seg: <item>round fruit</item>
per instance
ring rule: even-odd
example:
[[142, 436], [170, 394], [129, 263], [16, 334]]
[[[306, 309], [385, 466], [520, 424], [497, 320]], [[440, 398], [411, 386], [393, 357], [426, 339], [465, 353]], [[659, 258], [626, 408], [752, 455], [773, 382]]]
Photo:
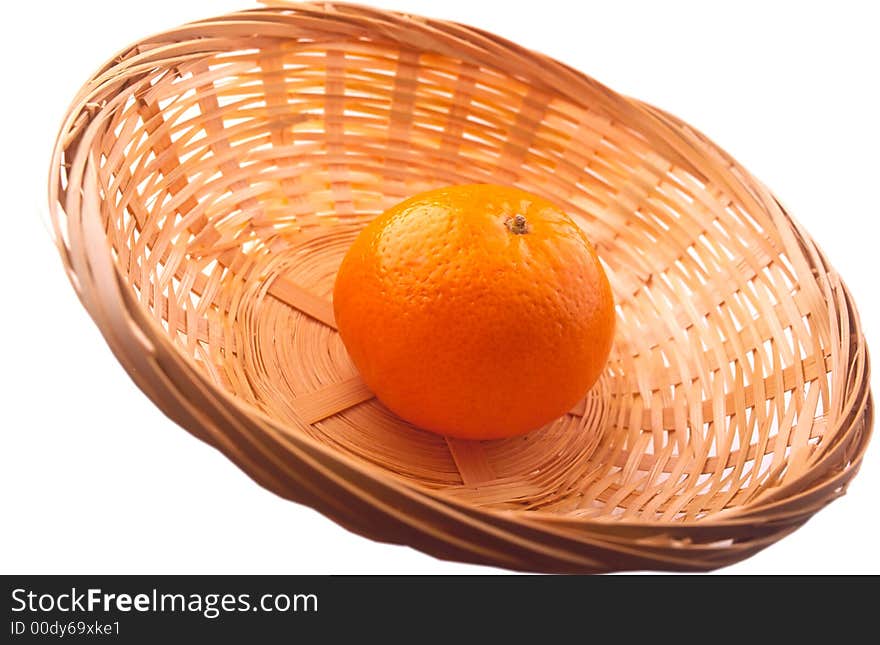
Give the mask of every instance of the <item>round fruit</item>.
[[345, 256], [336, 279], [333, 300], [335, 316], [341, 338], [366, 384], [389, 409], [418, 427], [441, 434], [470, 439], [491, 439], [516, 435], [538, 428], [570, 410], [596, 381], [609, 357], [616, 316], [609, 282], [592, 247], [578, 226], [556, 206], [537, 196], [515, 188], [483, 184], [447, 187], [419, 194], [389, 209], [363, 229]]

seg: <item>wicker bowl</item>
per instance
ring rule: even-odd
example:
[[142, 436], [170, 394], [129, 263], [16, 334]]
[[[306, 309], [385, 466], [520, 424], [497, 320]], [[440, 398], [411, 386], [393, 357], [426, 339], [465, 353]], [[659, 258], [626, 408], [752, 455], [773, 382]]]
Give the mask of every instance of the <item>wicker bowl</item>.
[[[50, 204], [58, 245], [73, 285], [115, 354], [139, 387], [175, 422], [221, 451], [260, 484], [372, 539], [406, 544], [443, 558], [545, 572], [597, 572], [634, 569], [707, 570], [743, 559], [793, 531], [843, 492], [860, 465], [873, 422], [867, 351], [852, 298], [817, 246], [760, 182], [700, 133], [666, 112], [618, 94], [564, 65], [476, 28], [349, 5], [316, 4], [262, 8], [185, 25], [133, 44], [100, 69], [75, 98], [61, 129], [51, 166]], [[356, 232], [377, 213], [415, 192], [468, 181], [512, 184], [545, 196], [564, 207], [583, 227], [603, 258], [618, 302], [617, 336], [605, 374], [580, 404], [554, 423], [519, 438], [485, 442], [450, 441], [407, 425], [380, 405], [362, 384], [335, 331], [330, 298], [336, 268]]]

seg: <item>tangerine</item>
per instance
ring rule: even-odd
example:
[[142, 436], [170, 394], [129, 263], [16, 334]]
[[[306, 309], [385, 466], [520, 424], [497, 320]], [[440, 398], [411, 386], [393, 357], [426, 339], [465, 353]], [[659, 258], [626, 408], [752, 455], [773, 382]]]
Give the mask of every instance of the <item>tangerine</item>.
[[333, 300], [335, 318], [343, 342], [366, 384], [390, 410], [418, 427], [445, 435], [471, 439], [493, 439], [517, 435], [540, 427], [570, 410], [594, 384], [606, 364], [614, 334], [615, 314], [612, 290], [595, 251], [579, 227], [560, 209], [543, 198], [512, 187], [478, 184], [441, 188], [416, 195], [387, 210], [362, 229], [342, 261], [335, 282]]

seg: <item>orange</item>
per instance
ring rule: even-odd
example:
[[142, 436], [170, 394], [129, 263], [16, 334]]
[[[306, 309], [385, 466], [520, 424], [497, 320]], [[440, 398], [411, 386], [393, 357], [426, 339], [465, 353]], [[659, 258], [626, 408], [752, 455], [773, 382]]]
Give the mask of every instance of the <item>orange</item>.
[[334, 312], [341, 338], [361, 376], [381, 402], [400, 417], [425, 430], [461, 438], [489, 439], [513, 436], [538, 428], [570, 410], [596, 382], [608, 358], [614, 330], [615, 314], [611, 288], [594, 249], [577, 225], [563, 211], [544, 199], [516, 188], [483, 184], [446, 187], [417, 195], [389, 209], [362, 229], [342, 261], [334, 286]]

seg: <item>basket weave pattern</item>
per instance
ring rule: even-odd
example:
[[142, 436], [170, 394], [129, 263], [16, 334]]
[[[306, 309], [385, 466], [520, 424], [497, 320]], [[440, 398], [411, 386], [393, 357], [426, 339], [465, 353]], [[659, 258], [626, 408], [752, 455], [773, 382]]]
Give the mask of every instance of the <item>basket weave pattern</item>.
[[[703, 570], [737, 562], [789, 533], [844, 490], [860, 464], [872, 422], [867, 351], [852, 298], [817, 246], [758, 180], [701, 134], [669, 114], [616, 93], [564, 65], [474, 28], [351, 5], [272, 6], [186, 25], [136, 43], [99, 70], [77, 96], [63, 125], [52, 162], [49, 196], [56, 236], [71, 281], [111, 348], [142, 390], [172, 419], [228, 456], [260, 484], [290, 499], [309, 505], [364, 536], [413, 546], [441, 557], [537, 571], [592, 572], [641, 568]], [[337, 265], [359, 229], [375, 215], [408, 196], [443, 184], [504, 182], [542, 195], [562, 206], [586, 232], [604, 261], [618, 304], [617, 336], [608, 367], [597, 385], [571, 413], [526, 436], [491, 442], [450, 441], [408, 426], [377, 402], [359, 379], [334, 328], [330, 297]]]

